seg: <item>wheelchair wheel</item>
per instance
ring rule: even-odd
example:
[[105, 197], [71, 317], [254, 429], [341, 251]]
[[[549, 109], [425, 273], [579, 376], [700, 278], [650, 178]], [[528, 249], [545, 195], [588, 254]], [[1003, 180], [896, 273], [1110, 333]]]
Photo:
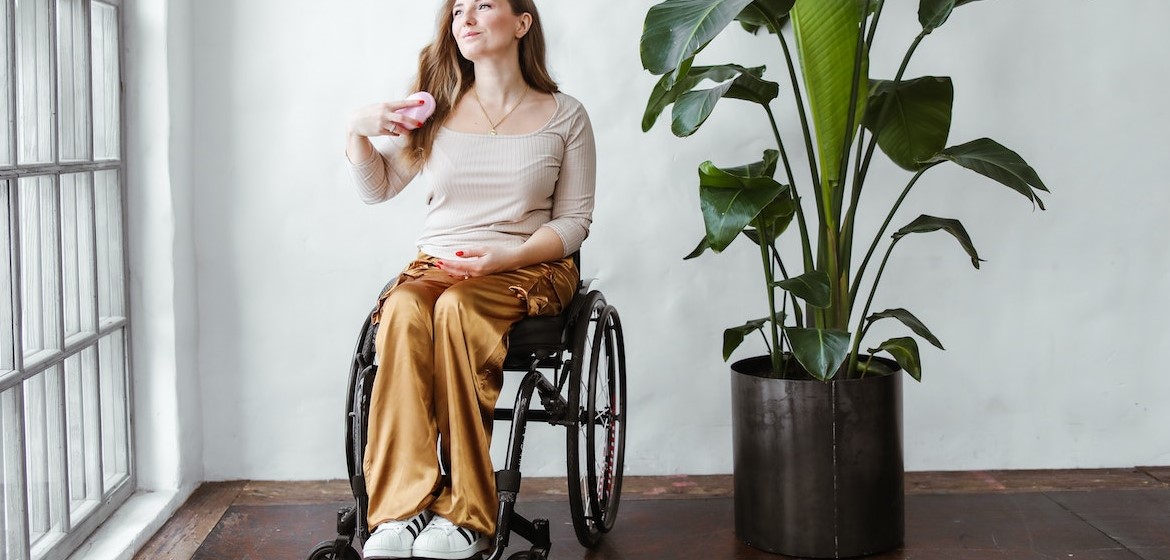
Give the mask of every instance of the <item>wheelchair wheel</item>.
[[350, 547], [345, 548], [343, 554], [339, 557], [335, 555], [335, 545], [334, 541], [323, 541], [317, 545], [309, 555], [308, 560], [362, 560], [357, 551]]
[[574, 423], [568, 430], [567, 451], [569, 496], [574, 528], [578, 540], [583, 546], [592, 547], [598, 543], [602, 534], [612, 529], [618, 509], [624, 463], [626, 391], [624, 345], [619, 317], [615, 309], [607, 305], [599, 292], [589, 296], [579, 323], [575, 329], [570, 370], [568, 403]]

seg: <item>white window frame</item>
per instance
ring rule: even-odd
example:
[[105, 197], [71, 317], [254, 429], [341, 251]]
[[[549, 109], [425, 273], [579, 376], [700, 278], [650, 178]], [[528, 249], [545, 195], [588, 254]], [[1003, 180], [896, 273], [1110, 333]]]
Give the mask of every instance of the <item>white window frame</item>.
[[[0, 72], [7, 72], [9, 88], [0, 90], [0, 126], [8, 129], [7, 157], [0, 157], [0, 228], [6, 236], [0, 248], [0, 560], [64, 560], [132, 494], [137, 486], [133, 440], [133, 413], [126, 207], [125, 8], [126, 0], [48, 0], [48, 48], [51, 158], [39, 163], [21, 163], [20, 116], [20, 64], [17, 53], [17, 4], [31, 5], [39, 0], [0, 0], [0, 63]], [[54, 324], [52, 348], [26, 353], [22, 245], [22, 185], [38, 178], [52, 182], [53, 216], [42, 213], [36, 223], [49, 230], [56, 257], [51, 290], [36, 290], [56, 296], [56, 303], [42, 308], [34, 322]], [[117, 157], [99, 159], [95, 151], [95, 56], [93, 44], [93, 4], [113, 8], [117, 70], [112, 92], [117, 103]], [[72, 134], [86, 136], [88, 158], [61, 161], [62, 123], [68, 111], [61, 110], [60, 9], [61, 5], [79, 6], [81, 21], [71, 20], [72, 47], [85, 49], [88, 70], [81, 72], [87, 102], [74, 87], [68, 99], [89, 104], [85, 124]], [[68, 224], [63, 219], [63, 177], [68, 176], [75, 192], [88, 192], [73, 207], [89, 214]], [[87, 319], [89, 328], [70, 334], [66, 285], [80, 285], [79, 277], [92, 283], [79, 293], [71, 309]], [[105, 268], [120, 286], [106, 285], [106, 300], [118, 298], [118, 313], [104, 317], [100, 308], [102, 277], [98, 261], [105, 256]], [[90, 235], [91, 247], [66, 246], [66, 235], [81, 228]], [[38, 531], [35, 543], [31, 529], [33, 516], [48, 518], [50, 530]], [[99, 189], [109, 189], [118, 203], [99, 208]], [[91, 271], [65, 261], [85, 251]], [[37, 421], [43, 437], [30, 440], [29, 423]], [[40, 484], [30, 484], [29, 463], [38, 467]], [[48, 505], [29, 498], [31, 486]], [[117, 405], [102, 408], [108, 397]], [[109, 457], [105, 445], [117, 447]], [[116, 180], [98, 181], [112, 173]], [[101, 241], [115, 236], [114, 245]], [[39, 406], [30, 405], [30, 398], [39, 400]], [[106, 470], [107, 460], [117, 466]], [[99, 222], [109, 229], [100, 232]]]

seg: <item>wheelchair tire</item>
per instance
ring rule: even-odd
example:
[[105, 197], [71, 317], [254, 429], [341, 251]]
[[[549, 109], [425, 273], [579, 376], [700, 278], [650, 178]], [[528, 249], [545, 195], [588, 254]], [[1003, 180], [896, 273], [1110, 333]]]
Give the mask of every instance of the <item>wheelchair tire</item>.
[[602, 535], [613, 527], [619, 501], [624, 463], [625, 419], [626, 394], [624, 344], [618, 314], [598, 292], [589, 295], [573, 330], [573, 342], [569, 378], [568, 405], [572, 421], [567, 434], [567, 457], [569, 500], [575, 534], [582, 545], [590, 549], [597, 545]]
[[624, 467], [626, 412], [626, 386], [624, 338], [618, 313], [612, 306], [607, 306], [598, 325], [600, 345], [595, 346], [592, 363], [596, 366], [590, 368], [589, 402], [588, 411], [593, 421], [587, 433], [589, 456], [589, 463], [593, 468], [590, 472], [590, 494], [593, 510], [597, 513], [598, 530], [604, 533], [610, 531], [615, 524], [620, 498]]
[[351, 547], [347, 547], [340, 557], [335, 555], [335, 541], [323, 541], [317, 545], [309, 555], [307, 560], [361, 560], [361, 556]]

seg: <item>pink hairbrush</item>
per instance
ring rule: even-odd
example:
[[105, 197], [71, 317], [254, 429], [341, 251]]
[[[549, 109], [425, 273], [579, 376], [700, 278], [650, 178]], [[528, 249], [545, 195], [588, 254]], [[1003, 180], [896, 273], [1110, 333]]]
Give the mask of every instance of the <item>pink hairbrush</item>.
[[[432, 95], [425, 91], [421, 91], [408, 96], [406, 100], [422, 100], [421, 104], [410, 106], [396, 110], [396, 112], [403, 115], [421, 122], [424, 122], [432, 116], [436, 108], [436, 102]], [[407, 124], [401, 125], [408, 129], [413, 130], [416, 128]]]

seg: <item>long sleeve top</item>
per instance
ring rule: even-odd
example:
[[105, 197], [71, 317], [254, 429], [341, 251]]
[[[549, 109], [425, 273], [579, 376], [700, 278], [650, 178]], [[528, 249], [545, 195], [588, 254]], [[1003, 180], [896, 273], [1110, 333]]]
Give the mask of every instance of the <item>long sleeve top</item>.
[[[539, 228], [546, 225], [560, 237], [566, 256], [578, 250], [588, 234], [594, 206], [596, 151], [590, 120], [581, 102], [568, 95], [556, 92], [557, 109], [546, 124], [532, 133], [517, 135], [492, 135], [460, 132], [444, 128], [436, 136], [429, 158], [421, 171], [427, 185], [427, 211], [422, 232], [417, 241], [420, 252], [442, 258], [452, 258], [456, 251], [472, 247], [518, 247]], [[359, 164], [351, 164], [352, 175], [364, 202], [372, 204], [388, 200], [403, 190], [416, 176], [403, 170], [397, 158], [401, 146], [393, 143]]]

